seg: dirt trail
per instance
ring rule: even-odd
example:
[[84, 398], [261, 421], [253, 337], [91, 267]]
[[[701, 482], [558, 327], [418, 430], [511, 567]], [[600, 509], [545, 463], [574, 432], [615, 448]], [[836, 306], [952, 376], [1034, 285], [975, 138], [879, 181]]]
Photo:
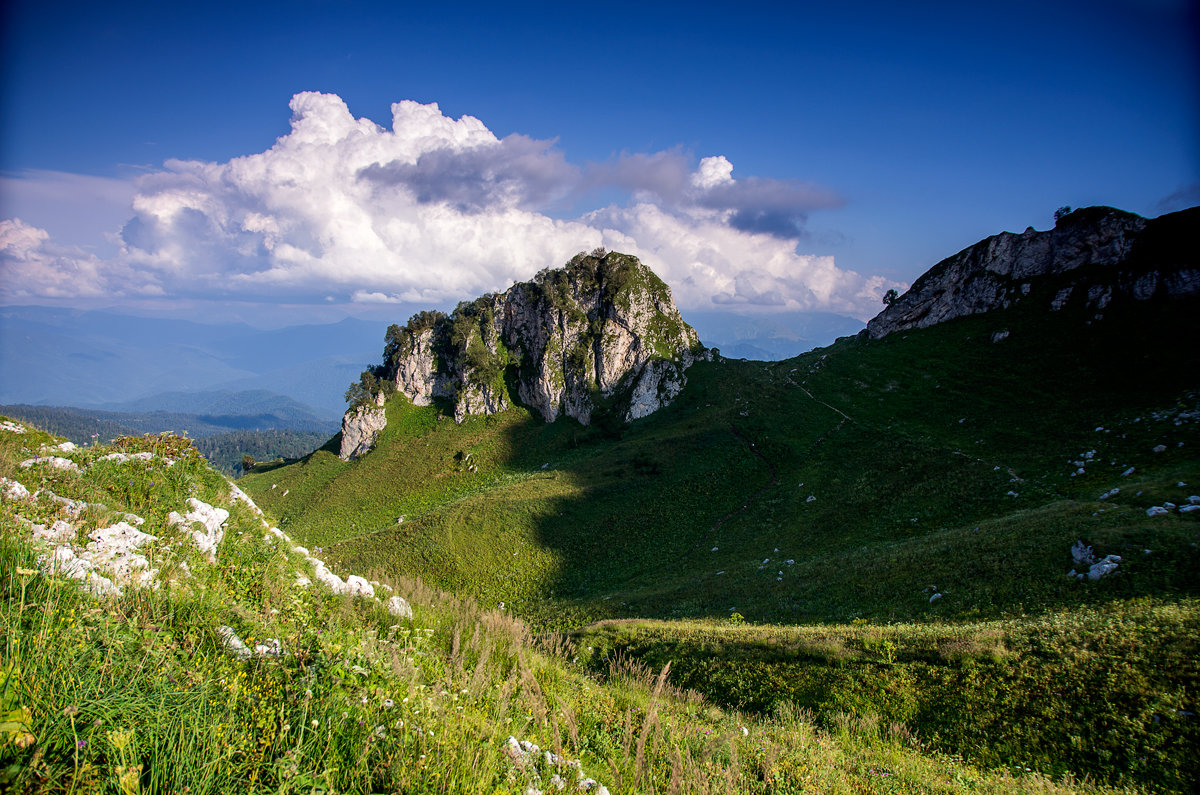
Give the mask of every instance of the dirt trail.
[[774, 466], [757, 448], [755, 444], [735, 428], [731, 428], [733, 435], [747, 445], [751, 453], [768, 466], [770, 477], [768, 483], [762, 486], [749, 496], [740, 507], [724, 515], [717, 520], [697, 546], [702, 546], [720, 527], [723, 523], [735, 515], [748, 509], [752, 502], [768, 489], [775, 485], [778, 481], [777, 473]]

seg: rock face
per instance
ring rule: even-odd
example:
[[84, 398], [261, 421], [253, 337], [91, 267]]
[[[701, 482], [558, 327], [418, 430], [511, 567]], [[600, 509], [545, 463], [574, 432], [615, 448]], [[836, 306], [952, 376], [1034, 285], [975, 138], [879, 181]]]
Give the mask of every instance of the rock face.
[[351, 409], [343, 417], [339, 455], [344, 461], [359, 458], [373, 447], [378, 432], [386, 426], [385, 411], [380, 398], [377, 405], [362, 405]]
[[[1200, 207], [1150, 220], [1108, 207], [1093, 207], [1074, 211], [1060, 219], [1053, 230], [1039, 232], [1029, 228], [1023, 234], [1003, 233], [990, 237], [937, 264], [917, 280], [909, 290], [868, 323], [866, 333], [874, 340], [900, 330], [927, 327], [961, 316], [1001, 309], [1022, 301], [1039, 301], [1055, 312], [1074, 302], [1084, 302], [1089, 309], [1102, 310], [1115, 298], [1126, 297], [1142, 301], [1157, 296], [1200, 296], [1200, 249], [1191, 230], [1200, 227]], [[1037, 288], [1055, 277], [1055, 289], [1049, 292]]]
[[[459, 305], [450, 316], [428, 312], [417, 315], [403, 327], [389, 327], [383, 364], [364, 375], [360, 399], [395, 389], [418, 406], [444, 400], [459, 423], [468, 415], [499, 413], [517, 402], [538, 412], [548, 423], [564, 415], [587, 425], [600, 410], [628, 421], [644, 417], [671, 402], [684, 387], [688, 366], [710, 355], [675, 307], [668, 287], [634, 256], [599, 251], [578, 255], [563, 269], [541, 271], [534, 280]], [[359, 407], [348, 412], [343, 424], [342, 458], [361, 454], [362, 428], [373, 429], [378, 421], [372, 409]]]

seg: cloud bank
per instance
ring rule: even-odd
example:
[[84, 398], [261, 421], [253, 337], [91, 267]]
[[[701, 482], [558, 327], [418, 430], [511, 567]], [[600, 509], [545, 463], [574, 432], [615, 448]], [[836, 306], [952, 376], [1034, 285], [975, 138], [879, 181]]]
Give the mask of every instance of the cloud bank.
[[[173, 160], [137, 181], [131, 217], [115, 237], [120, 251], [104, 260], [75, 247], [56, 246], [45, 231], [14, 218], [0, 222], [0, 296], [6, 301], [97, 296], [178, 297], [298, 303], [328, 302], [445, 304], [505, 287], [599, 245], [638, 255], [668, 282], [684, 308], [732, 308], [741, 311], [802, 310], [835, 311], [865, 319], [877, 311], [880, 295], [894, 283], [837, 268], [831, 257], [797, 254], [809, 213], [840, 205], [839, 197], [827, 189], [796, 181], [733, 177], [733, 165], [723, 156], [705, 157], [695, 164], [683, 153], [624, 154], [603, 164], [572, 165], [552, 142], [514, 134], [500, 139], [475, 117], [450, 119], [435, 105], [404, 101], [393, 104], [391, 130], [354, 116], [337, 95], [306, 92], [291, 99], [291, 130], [266, 151], [219, 163]], [[564, 220], [547, 215], [549, 209], [611, 187], [628, 192], [630, 201]]]

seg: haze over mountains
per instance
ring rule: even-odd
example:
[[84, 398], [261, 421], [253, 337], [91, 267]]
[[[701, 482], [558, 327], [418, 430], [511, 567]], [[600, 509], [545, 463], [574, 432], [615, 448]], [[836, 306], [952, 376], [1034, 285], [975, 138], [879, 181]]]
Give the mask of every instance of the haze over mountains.
[[[116, 411], [183, 411], [177, 393], [265, 390], [304, 404], [318, 417], [338, 419], [345, 410], [344, 391], [368, 364], [375, 362], [388, 323], [403, 323], [416, 308], [398, 307], [396, 316], [387, 321], [346, 318], [337, 323], [302, 325], [266, 330], [239, 323], [209, 323], [186, 319], [138, 317], [122, 313], [32, 306], [0, 307], [0, 404], [34, 404], [69, 406]], [[701, 334], [701, 341], [731, 357], [773, 360], [795, 355], [864, 328], [858, 320], [830, 313], [793, 313], [747, 316], [709, 312], [686, 316]]]

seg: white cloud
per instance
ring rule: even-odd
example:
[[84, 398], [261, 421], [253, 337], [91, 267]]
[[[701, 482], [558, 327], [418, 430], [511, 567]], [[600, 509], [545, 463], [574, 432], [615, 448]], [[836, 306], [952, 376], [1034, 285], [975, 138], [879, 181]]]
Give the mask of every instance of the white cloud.
[[0, 220], [0, 298], [9, 302], [36, 299], [57, 299], [75, 297], [97, 297], [104, 294], [103, 262], [94, 256], [75, 247], [64, 247], [53, 244], [48, 233], [43, 229], [29, 225], [17, 218]]
[[831, 256], [797, 255], [794, 243], [764, 232], [745, 232], [723, 223], [723, 212], [697, 210], [685, 215], [669, 212], [654, 204], [642, 203], [626, 208], [612, 206], [589, 214], [585, 219], [605, 230], [605, 245], [630, 252], [649, 262], [671, 287], [678, 304], [697, 309], [717, 307], [747, 311], [789, 310], [838, 312], [865, 320], [876, 313], [882, 291], [893, 284], [878, 277], [865, 278], [854, 272], [839, 269]]
[[[601, 244], [638, 255], [665, 278], [684, 307], [732, 306], [745, 310], [822, 309], [865, 317], [874, 312], [885, 283], [838, 269], [830, 258], [796, 254], [807, 213], [840, 203], [831, 191], [799, 182], [758, 178], [734, 179], [733, 166], [724, 156], [706, 157], [694, 168], [679, 151], [624, 155], [608, 163], [574, 167], [552, 143], [512, 134], [500, 140], [473, 116], [450, 119], [437, 106], [405, 101], [394, 104], [391, 130], [354, 116], [335, 94], [301, 93], [291, 100], [291, 130], [266, 151], [219, 163], [174, 160], [138, 181], [130, 219], [120, 231], [121, 252], [105, 261], [79, 251], [53, 250], [43, 231], [7, 221], [3, 287], [7, 296], [70, 292], [317, 303], [331, 296], [363, 304], [398, 302], [444, 304], [501, 288]], [[571, 221], [550, 218], [544, 209], [569, 195], [577, 198], [593, 188], [616, 186], [634, 194], [631, 205], [602, 208]]]

